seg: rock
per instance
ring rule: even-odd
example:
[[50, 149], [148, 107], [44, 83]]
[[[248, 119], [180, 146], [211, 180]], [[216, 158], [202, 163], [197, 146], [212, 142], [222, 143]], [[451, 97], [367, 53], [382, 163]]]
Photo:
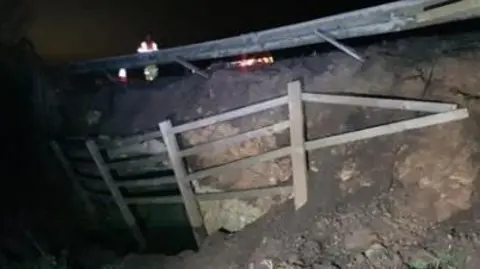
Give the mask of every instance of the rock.
[[365, 251], [365, 256], [369, 259], [374, 259], [377, 257], [381, 256], [388, 251], [386, 249], [382, 244], [376, 243], [372, 245]]
[[473, 254], [466, 257], [465, 262], [465, 269], [478, 269], [480, 265], [480, 251], [477, 251], [477, 253], [473, 253]]
[[291, 264], [287, 262], [283, 261], [281, 261], [275, 265], [275, 269], [303, 269], [304, 267], [304, 266], [296, 264]]
[[107, 151], [108, 156], [112, 159], [130, 157], [138, 155], [153, 155], [157, 154], [164, 153], [166, 148], [164, 143], [155, 139], [151, 139], [153, 140], [146, 141], [142, 143], [135, 144], [127, 146], [122, 146], [121, 144], [117, 144], [118, 147]]
[[313, 263], [317, 261], [321, 258], [323, 252], [323, 248], [321, 244], [318, 242], [312, 240], [308, 240], [301, 245], [299, 250], [302, 260], [306, 263]]
[[183, 251], [177, 255], [180, 259], [185, 259], [195, 254], [196, 252], [192, 250], [187, 250]]
[[93, 111], [89, 111], [85, 117], [85, 119], [87, 123], [89, 126], [98, 124], [102, 116], [102, 112], [97, 110], [91, 110]]
[[362, 230], [353, 231], [355, 232], [346, 235], [344, 241], [345, 248], [348, 250], [362, 250], [368, 247], [369, 246], [378, 239], [377, 235], [372, 232], [371, 230], [367, 229], [360, 229]]
[[[221, 228], [234, 232], [241, 230], [246, 226], [265, 214], [274, 205], [283, 203], [290, 197], [292, 193], [285, 193], [274, 196], [268, 196], [253, 198], [247, 202], [240, 199], [233, 199], [218, 201], [202, 201], [200, 204], [208, 233], [210, 234]], [[289, 158], [285, 158], [274, 161], [263, 162], [255, 164], [246, 169], [232, 169], [214, 178], [210, 178], [195, 185], [195, 192], [200, 193], [205, 192], [255, 188], [278, 184], [287, 181], [291, 178], [291, 162]], [[277, 144], [276, 136], [264, 136], [251, 139], [225, 148], [221, 147], [199, 154], [194, 158], [187, 160], [188, 166], [195, 170], [209, 168], [247, 157], [255, 156], [276, 148]], [[182, 139], [186, 146], [191, 146], [203, 144], [233, 136], [242, 132], [241, 128], [235, 127], [230, 123], [220, 123], [182, 133]], [[274, 121], [267, 116], [252, 119], [247, 125], [256, 126], [268, 124]]]
[[270, 259], [265, 259], [260, 262], [260, 268], [265, 269], [272, 269], [274, 268], [273, 261]]
[[438, 258], [432, 253], [423, 249], [416, 249], [412, 250], [409, 250], [402, 253], [402, 255], [404, 258], [404, 262], [416, 268], [421, 268], [425, 267], [425, 268], [429, 265], [435, 264], [438, 262]]
[[368, 260], [363, 253], [356, 254], [352, 261], [345, 266], [345, 268], [361, 269], [365, 268], [366, 269], [368, 268], [369, 269], [371, 268], [371, 264]]
[[352, 160], [348, 160], [348, 161], [344, 163], [344, 165], [342, 169], [339, 173], [338, 176], [341, 180], [343, 182], [348, 181], [354, 177], [354, 176], [357, 172], [356, 167], [356, 163]]
[[357, 254], [354, 259], [354, 262], [357, 263], [363, 263], [365, 260], [365, 256], [362, 254]]
[[365, 255], [371, 264], [375, 266], [375, 268], [393, 268], [396, 263], [395, 259], [389, 255], [388, 249], [387, 249], [381, 244], [377, 243], [372, 245], [371, 245], [369, 249], [365, 251]]
[[288, 262], [290, 264], [297, 264], [301, 263], [301, 260], [299, 255], [295, 253], [288, 255], [287, 263]]
[[[222, 228], [229, 232], [236, 232], [241, 230], [248, 224], [252, 223], [268, 211], [273, 203], [270, 198], [261, 198], [257, 199], [257, 203], [261, 199], [263, 199], [264, 203], [260, 203], [253, 205], [250, 203], [237, 199], [232, 199], [212, 201], [200, 201], [200, 207], [204, 217], [205, 226], [209, 234], [212, 234]], [[220, 192], [221, 190], [205, 186], [198, 186], [197, 193], [214, 192]]]
[[417, 139], [415, 150], [406, 150], [396, 162], [395, 167], [398, 180], [403, 183], [411, 198], [404, 202], [405, 212], [425, 221], [440, 222], [448, 219], [457, 213], [469, 209], [472, 205], [472, 194], [475, 190], [474, 181], [478, 174], [477, 168], [470, 160], [474, 153], [476, 144], [466, 137], [466, 127], [460, 123], [451, 123], [427, 129]]

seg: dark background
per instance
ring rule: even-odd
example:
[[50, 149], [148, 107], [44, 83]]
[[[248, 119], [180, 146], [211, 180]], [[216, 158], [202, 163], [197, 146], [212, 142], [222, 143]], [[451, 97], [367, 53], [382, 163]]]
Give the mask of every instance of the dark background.
[[[67, 245], [69, 249], [89, 249], [84, 242], [77, 243], [81, 239], [90, 242], [82, 232], [82, 223], [69, 201], [72, 191], [56, 160], [52, 158], [48, 145], [50, 138], [49, 129], [39, 124], [37, 111], [33, 109], [39, 77], [43, 78], [45, 89], [66, 89], [59, 81], [65, 80], [65, 75], [45, 67], [45, 63], [58, 63], [135, 53], [137, 47], [148, 32], [162, 46], [173, 46], [232, 36], [251, 31], [256, 31], [308, 20], [391, 1], [304, 1], [233, 1], [131, 0], [0, 0], [0, 78], [2, 82], [2, 124], [3, 160], [0, 167], [2, 182], [0, 197], [0, 253], [16, 260], [23, 260], [38, 256], [38, 251], [33, 244], [34, 239], [46, 251], [58, 255]], [[51, 172], [56, 167], [56, 174]], [[27, 38], [22, 40], [24, 34]]]
[[206, 1], [164, 0], [53, 0], [46, 1], [34, 0], [26, 0], [30, 9], [30, 25], [28, 33], [40, 55], [49, 61], [60, 62], [88, 59], [134, 53], [141, 40], [149, 33], [162, 46], [172, 46], [232, 36], [251, 31], [261, 30], [318, 18], [333, 14], [394, 1], [377, 0], [371, 1], [257, 1], [228, 1], [210, 0]]
[[[35, 96], [43, 92], [39, 85], [52, 92], [66, 92], [74, 88], [83, 91], [102, 88], [85, 86], [70, 77], [59, 68], [52, 68], [48, 64], [55, 64], [135, 53], [138, 45], [149, 33], [162, 48], [205, 41], [302, 22], [344, 12], [395, 1], [376, 0], [372, 1], [255, 1], [249, 0], [243, 1], [121, 0], [0, 0], [0, 79], [2, 83], [2, 124], [3, 160], [0, 165], [2, 183], [0, 196], [0, 268], [7, 268], [2, 265], [2, 255], [16, 261], [34, 259], [40, 255], [33, 242], [37, 243], [47, 252], [58, 256], [65, 249], [72, 250], [71, 255], [76, 257], [78, 251], [78, 260], [88, 261], [92, 258], [82, 259], [81, 251], [91, 249], [110, 241], [123, 249], [117, 238], [125, 238], [114, 233], [113, 239], [103, 237], [86, 229], [86, 222], [76, 210], [78, 206], [72, 199], [75, 195], [58, 162], [53, 156], [47, 144], [53, 138], [52, 129], [37, 120], [49, 114], [35, 109], [34, 102], [40, 103]], [[461, 29], [477, 29], [478, 21], [467, 27], [454, 26], [415, 31], [430, 35]], [[400, 34], [389, 34], [367, 38], [361, 38], [362, 42], [378, 42]], [[287, 57], [297, 57], [305, 53], [306, 48], [298, 48], [290, 51]], [[180, 246], [181, 240], [177, 236], [181, 231], [168, 232]], [[158, 233], [158, 237], [151, 237], [159, 242], [166, 238], [165, 233]], [[112, 87], [112, 96], [119, 90]], [[68, 120], [62, 120], [63, 125], [69, 125]], [[111, 249], [111, 244], [105, 244], [105, 249]], [[183, 67], [174, 65], [180, 70], [184, 71]], [[400, 35], [413, 35], [409, 32]]]

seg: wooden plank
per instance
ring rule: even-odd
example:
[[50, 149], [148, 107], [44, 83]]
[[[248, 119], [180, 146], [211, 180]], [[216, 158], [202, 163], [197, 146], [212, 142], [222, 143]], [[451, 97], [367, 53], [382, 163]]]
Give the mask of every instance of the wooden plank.
[[267, 186], [269, 187], [264, 187], [251, 189], [230, 191], [223, 192], [207, 193], [197, 194], [197, 198], [201, 201], [223, 200], [228, 199], [240, 199], [245, 198], [258, 197], [271, 196], [281, 194], [288, 194], [292, 192], [292, 186]]
[[182, 179], [186, 182], [197, 179], [201, 179], [210, 176], [221, 174], [228, 171], [232, 169], [246, 167], [253, 165], [257, 163], [272, 160], [283, 157], [289, 155], [291, 150], [290, 147], [286, 147], [272, 151], [256, 156], [246, 158], [236, 161], [203, 170], [193, 173]]
[[[164, 161], [168, 160], [168, 154], [159, 154], [161, 155], [157, 155], [141, 158], [139, 158], [131, 160], [126, 160], [108, 163], [107, 166], [111, 169], [119, 170], [124, 169], [127, 167], [134, 169], [137, 167], [152, 166], [163, 162]], [[170, 168], [166, 167], [164, 168], [166, 169], [159, 169], [162, 170], [171, 170]]]
[[[226, 200], [227, 199], [237, 199], [270, 196], [284, 194], [288, 194], [292, 192], [292, 186], [270, 186], [264, 187], [251, 189], [230, 191], [214, 193], [207, 193], [197, 194], [197, 199], [201, 201]], [[152, 197], [132, 198], [128, 198], [127, 201], [130, 204], [175, 204], [182, 203], [183, 201], [181, 196], [168, 196], [164, 197]]]
[[79, 181], [79, 178], [77, 177], [71, 164], [63, 152], [59, 144], [55, 141], [51, 141], [50, 145], [55, 155], [59, 161], [65, 172], [68, 178], [72, 181], [74, 190], [80, 197], [84, 201], [86, 211], [89, 216], [94, 224], [97, 224], [96, 211], [95, 207], [93, 203], [90, 199], [89, 195], [85, 189], [84, 189]]
[[68, 141], [81, 142], [85, 142], [87, 139], [87, 137], [77, 136], [68, 136], [70, 137], [65, 137], [65, 140]]
[[143, 187], [154, 186], [177, 183], [175, 177], [171, 176], [165, 176], [167, 177], [162, 177], [147, 179], [132, 180], [124, 181], [118, 181], [116, 182], [117, 186], [122, 187], [128, 187], [126, 188], [133, 187]]
[[108, 187], [105, 184], [103, 180], [104, 179], [97, 180], [97, 179], [80, 176], [77, 176], [77, 177], [81, 182], [81, 184], [87, 188], [87, 191], [93, 190], [104, 191], [108, 191]]
[[[140, 192], [161, 190], [168, 189], [172, 188], [165, 188], [165, 185], [176, 184], [175, 178], [170, 176], [165, 177], [158, 177], [154, 178], [130, 180], [120, 181], [116, 181], [116, 186], [127, 188], [131, 192]], [[109, 188], [105, 184], [103, 181], [98, 181], [87, 178], [83, 178], [82, 182], [85, 189], [89, 194], [96, 192], [109, 192]]]
[[115, 204], [115, 202], [112, 196], [108, 194], [93, 192], [95, 193], [90, 193], [90, 197], [91, 196], [93, 200], [104, 203]]
[[[146, 187], [150, 187], [154, 188], [158, 186], [172, 184], [176, 184], [176, 179], [172, 176], [163, 176], [161, 177], [157, 177], [137, 179], [122, 180], [122, 181], [119, 180], [115, 182], [118, 187], [133, 188]], [[98, 179], [79, 176], [77, 177], [81, 183], [85, 187], [87, 191], [109, 191], [109, 190], [102, 178]]]
[[422, 101], [418, 101], [394, 99], [364, 97], [341, 95], [325, 94], [302, 93], [302, 100], [308, 102], [331, 104], [348, 105], [352, 105], [368, 107], [373, 107], [391, 109], [395, 109], [412, 111], [431, 112], [436, 113], [450, 111], [457, 108], [457, 104]]
[[180, 151], [180, 155], [183, 157], [187, 156], [196, 155], [203, 152], [223, 149], [242, 142], [248, 140], [259, 137], [270, 135], [281, 132], [289, 128], [289, 121], [283, 121], [278, 123], [264, 127], [263, 128], [247, 132], [226, 138], [221, 140], [203, 144], [199, 145]]
[[151, 155], [159, 155], [163, 154], [166, 155], [166, 149], [164, 143], [157, 140], [149, 140], [141, 143], [125, 146], [121, 146], [121, 145], [117, 148], [110, 148], [106, 150], [107, 155], [109, 160], [118, 161], [138, 157], [143, 157]]
[[305, 148], [308, 150], [313, 150], [347, 143], [371, 138], [391, 134], [402, 132], [404, 131], [417, 129], [438, 124], [464, 119], [468, 117], [468, 109], [459, 109], [452, 111], [446, 112], [398, 122], [388, 124], [347, 133], [319, 139], [311, 141], [305, 143]]
[[[152, 162], [156, 162], [161, 161], [162, 158], [167, 160], [166, 148], [162, 144], [164, 143], [159, 143], [156, 145], [162, 145], [163, 148], [159, 147], [154, 149], [153, 153], [151, 149], [146, 148], [148, 147], [137, 143], [138, 147], [136, 148], [132, 148], [136, 144], [128, 145], [120, 145], [116, 148], [113, 147], [113, 144], [109, 145], [111, 146], [107, 151], [109, 158], [115, 155], [127, 154], [128, 158], [138, 158], [136, 159], [144, 158], [148, 158], [144, 155], [164, 156], [162, 157], [152, 157]], [[90, 155], [86, 149], [71, 149], [68, 151], [68, 155], [73, 158], [80, 159], [91, 159]], [[115, 158], [115, 160], [119, 160], [116, 162], [128, 161], [123, 158]]]
[[74, 162], [73, 165], [74, 168], [79, 172], [80, 176], [91, 177], [101, 177], [101, 175], [97, 168], [95, 163], [94, 163]]
[[[116, 171], [119, 176], [128, 176], [132, 175], [145, 173], [147, 171], [155, 171], [159, 172], [164, 171], [169, 171], [173, 169], [166, 167], [161, 167], [156, 165], [165, 160], [166, 156], [159, 155], [161, 156], [152, 156], [141, 159], [129, 160], [122, 161], [110, 163], [106, 163], [107, 167]], [[74, 167], [79, 171], [86, 175], [92, 176], [93, 177], [101, 175], [96, 166], [95, 163], [91, 163], [75, 162]]]
[[96, 164], [101, 175], [106, 184], [109, 189], [112, 196], [120, 210], [121, 213], [127, 225], [130, 229], [134, 237], [137, 241], [139, 245], [142, 250], [146, 247], [146, 241], [138, 225], [123, 196], [115, 183], [113, 178], [101, 155], [99, 149], [96, 144], [93, 140], [87, 140], [85, 144], [87, 148], [90, 153], [92, 158]]
[[131, 198], [127, 198], [126, 200], [128, 204], [144, 205], [147, 204], [179, 204], [183, 203], [183, 199], [182, 196], [174, 196], [154, 197], [147, 197]]
[[302, 98], [302, 86], [300, 81], [296, 81], [288, 83], [288, 92], [290, 127], [291, 153], [292, 163], [293, 185], [294, 199], [295, 209], [297, 210], [304, 206], [308, 200], [307, 179], [308, 175], [307, 170], [306, 153], [304, 145], [305, 141], [304, 124], [304, 116]]
[[[207, 169], [196, 172], [187, 176], [184, 180], [189, 181], [206, 177], [220, 174], [234, 168], [247, 167], [259, 162], [267, 161], [287, 156], [291, 150], [289, 146], [260, 155], [235, 161], [230, 163]], [[358, 132], [361, 136], [364, 131], [368, 131], [370, 129], [365, 129], [365, 130], [349, 133], [311, 141], [305, 143], [305, 150], [311, 150], [341, 144], [377, 136], [375, 135], [363, 138], [355, 138]], [[419, 128], [439, 123], [450, 121], [452, 117], [456, 119], [460, 119], [468, 117], [468, 112], [462, 109], [425, 117], [432, 117], [442, 115], [441, 119], [429, 124], [416, 127]], [[393, 128], [398, 128], [397, 125], [403, 126], [403, 122], [395, 123]], [[379, 128], [378, 126], [373, 128]]]
[[173, 127], [173, 133], [179, 133], [211, 125], [215, 124], [219, 122], [230, 120], [240, 117], [252, 114], [286, 104], [287, 102], [287, 96], [281, 97], [259, 103], [231, 111], [220, 114], [196, 121]]
[[179, 154], [179, 147], [174, 133], [172, 129], [172, 125], [170, 121], [164, 121], [159, 124], [160, 130], [162, 131], [162, 135], [169, 154], [170, 162], [174, 172], [185, 207], [191, 226], [192, 226], [194, 235], [199, 247], [207, 233], [203, 223], [203, 219], [198, 202], [195, 197], [194, 192], [190, 183], [183, 180], [187, 175], [187, 172], [182, 159]]
[[[105, 141], [101, 143], [101, 147], [107, 149], [107, 150], [116, 149], [124, 147], [126, 147], [137, 144], [147, 141], [160, 138], [161, 136], [161, 131], [156, 130], [158, 131], [156, 131], [151, 132], [122, 138], [114, 138], [110, 141]], [[166, 147], [165, 150], [166, 152]]]
[[[161, 138], [161, 131], [154, 131], [148, 133], [131, 136], [125, 137], [115, 137], [109, 140], [94, 139], [97, 141], [99, 149], [105, 149], [109, 151], [114, 150], [118, 151], [136, 144], [140, 144], [147, 141]], [[79, 149], [69, 151], [72, 157], [82, 158], [89, 157], [89, 153], [85, 150]], [[89, 137], [68, 137], [67, 140], [73, 140], [81, 142], [86, 141]], [[157, 149], [161, 152], [167, 152], [165, 147], [162, 149]]]

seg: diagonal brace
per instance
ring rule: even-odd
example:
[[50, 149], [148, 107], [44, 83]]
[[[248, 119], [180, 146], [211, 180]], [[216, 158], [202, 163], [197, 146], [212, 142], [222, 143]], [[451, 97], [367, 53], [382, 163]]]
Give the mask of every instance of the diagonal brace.
[[365, 59], [358, 53], [353, 49], [343, 44], [331, 37], [327, 34], [319, 30], [315, 30], [315, 34], [322, 39], [336, 47], [357, 60], [361, 62], [365, 62]]
[[202, 70], [196, 66], [190, 63], [181, 57], [176, 57], [175, 60], [175, 62], [179, 63], [179, 64], [188, 69], [191, 71], [193, 72], [191, 73], [197, 74], [207, 79], [210, 77], [209, 74]]

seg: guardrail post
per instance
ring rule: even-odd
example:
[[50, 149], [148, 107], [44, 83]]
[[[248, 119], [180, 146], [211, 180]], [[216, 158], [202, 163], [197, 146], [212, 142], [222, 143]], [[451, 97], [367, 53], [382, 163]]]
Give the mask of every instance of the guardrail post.
[[108, 167], [105, 162], [96, 143], [92, 140], [87, 140], [85, 144], [100, 173], [101, 176], [106, 184], [124, 219], [131, 231], [133, 236], [137, 241], [141, 250], [144, 250], [146, 246], [146, 241], [140, 229], [137, 224], [136, 220], [129, 208], [123, 196], [113, 178]]
[[162, 133], [162, 136], [167, 149], [169, 158], [177, 181], [188, 218], [192, 227], [194, 236], [199, 248], [206, 235], [206, 228], [205, 230], [203, 219], [198, 202], [196, 198], [190, 182], [186, 181], [187, 173], [185, 166], [179, 152], [180, 152], [178, 143], [174, 131], [173, 133], [171, 121], [167, 120], [159, 123], [159, 127]]
[[303, 206], [308, 201], [307, 178], [307, 170], [305, 145], [304, 120], [302, 97], [302, 86], [300, 81], [293, 81], [288, 84], [288, 103], [289, 111], [290, 129], [291, 151], [293, 184], [294, 202], [296, 211]]

